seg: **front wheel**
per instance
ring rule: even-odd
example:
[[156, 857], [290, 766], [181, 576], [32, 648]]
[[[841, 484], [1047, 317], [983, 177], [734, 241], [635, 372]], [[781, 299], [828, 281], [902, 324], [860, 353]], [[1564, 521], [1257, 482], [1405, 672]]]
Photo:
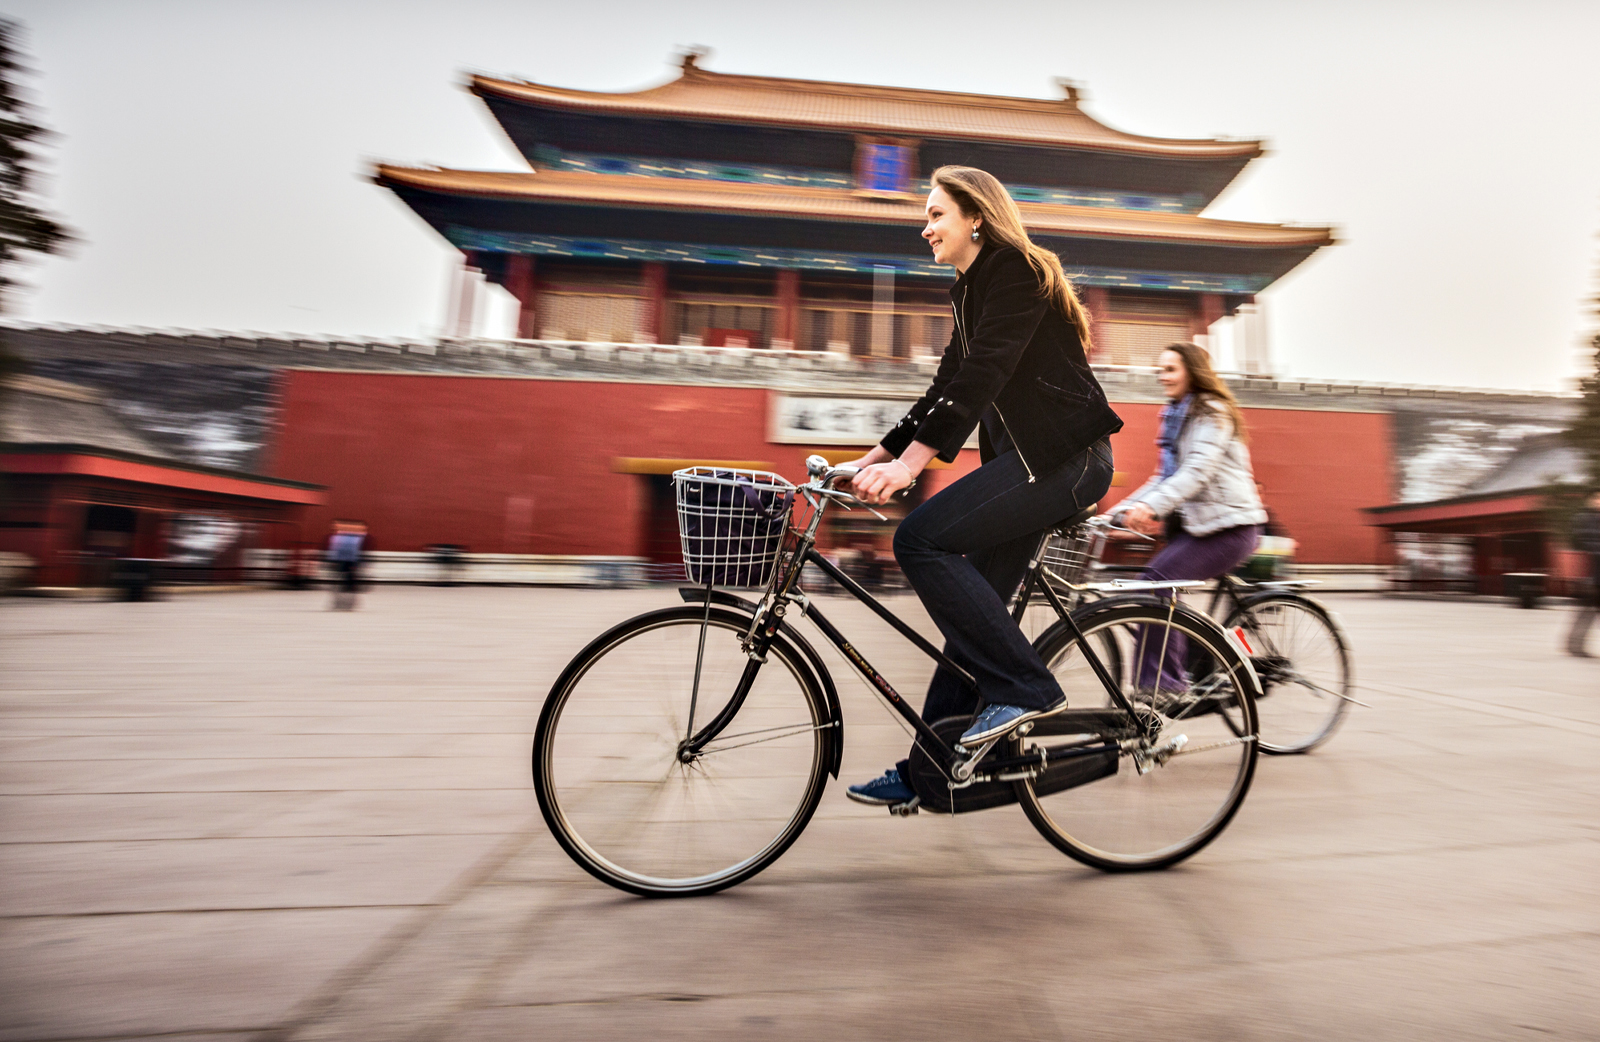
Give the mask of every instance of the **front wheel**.
[[[573, 660], [552, 688], [539, 719], [533, 749], [533, 777], [540, 808], [557, 841], [580, 866], [611, 886], [643, 896], [684, 896], [709, 893], [745, 881], [775, 861], [800, 835], [822, 797], [834, 722], [812, 672], [796, 648], [779, 635], [762, 664], [747, 656], [740, 643], [751, 616], [717, 607], [688, 605], [652, 612], [624, 622], [596, 639]], [[698, 752], [685, 743], [716, 720], [722, 726]]]
[[[1250, 667], [1214, 621], [1179, 604], [1170, 613], [1166, 603], [1108, 600], [1089, 605], [1072, 614], [1084, 634], [1082, 640], [1062, 621], [1035, 643], [1073, 707], [1054, 724], [1047, 718], [1036, 733], [1059, 733], [1081, 719], [1079, 742], [1117, 741], [1117, 769], [1094, 781], [1053, 793], [1039, 793], [1031, 780], [1015, 783], [1018, 799], [1033, 825], [1053, 844], [1078, 861], [1109, 872], [1167, 868], [1201, 850], [1227, 826], [1248, 792], [1256, 760], [1257, 721]], [[1121, 693], [1121, 701], [1112, 695], [1105, 681]]]
[[1262, 751], [1275, 754], [1306, 753], [1325, 743], [1340, 726], [1347, 710], [1353, 684], [1348, 647], [1340, 629], [1330, 613], [1314, 600], [1292, 593], [1271, 593], [1246, 600], [1227, 620], [1226, 628], [1241, 630], [1263, 689], [1258, 705], [1261, 722]]

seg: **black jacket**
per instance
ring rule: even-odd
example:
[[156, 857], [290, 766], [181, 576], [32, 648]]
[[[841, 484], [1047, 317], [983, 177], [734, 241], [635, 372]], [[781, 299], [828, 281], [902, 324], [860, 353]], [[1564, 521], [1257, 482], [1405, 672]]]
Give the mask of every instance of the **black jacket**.
[[[1123, 426], [1091, 370], [1076, 328], [1040, 294], [1040, 279], [1017, 248], [987, 243], [950, 290], [956, 325], [931, 386], [880, 444], [898, 457], [915, 439], [936, 449], [940, 459], [951, 463], [987, 409], [993, 407], [1031, 477], [1048, 473]], [[986, 462], [995, 455], [986, 432], [980, 432], [980, 457]]]

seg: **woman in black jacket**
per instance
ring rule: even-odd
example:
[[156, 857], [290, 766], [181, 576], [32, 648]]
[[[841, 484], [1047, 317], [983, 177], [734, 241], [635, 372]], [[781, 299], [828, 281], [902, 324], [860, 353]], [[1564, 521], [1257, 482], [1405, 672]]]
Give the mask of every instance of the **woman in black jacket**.
[[[893, 541], [897, 561], [947, 641], [945, 652], [978, 680], [976, 693], [943, 667], [934, 674], [922, 713], [928, 721], [982, 710], [960, 741], [970, 748], [1066, 706], [1060, 686], [1005, 610], [1044, 531], [1101, 499], [1114, 472], [1108, 436], [1122, 427], [1088, 365], [1089, 321], [1055, 255], [1030, 241], [1015, 203], [994, 176], [975, 168], [947, 166], [933, 172], [924, 233], [937, 262], [954, 266], [961, 273], [951, 291], [955, 330], [929, 389], [873, 451], [856, 461], [855, 495], [878, 504], [911, 485], [933, 457], [951, 462], [977, 426], [982, 466], [923, 503], [902, 522]], [[849, 788], [851, 799], [878, 805], [903, 803], [914, 797], [903, 763], [876, 780]]]

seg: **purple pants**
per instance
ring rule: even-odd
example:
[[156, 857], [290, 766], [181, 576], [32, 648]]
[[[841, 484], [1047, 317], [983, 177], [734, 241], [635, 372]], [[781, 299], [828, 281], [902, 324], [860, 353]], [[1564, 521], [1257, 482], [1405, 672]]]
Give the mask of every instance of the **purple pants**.
[[[1216, 578], [1236, 568], [1251, 556], [1258, 545], [1261, 525], [1248, 525], [1228, 529], [1203, 537], [1180, 533], [1150, 561], [1140, 578], [1148, 580], [1184, 580]], [[1139, 633], [1140, 649], [1137, 687], [1146, 690], [1154, 688], [1165, 691], [1182, 692], [1188, 689], [1189, 679], [1184, 665], [1187, 651], [1187, 637], [1164, 627], [1142, 626]], [[1157, 684], [1158, 663], [1160, 676]]]

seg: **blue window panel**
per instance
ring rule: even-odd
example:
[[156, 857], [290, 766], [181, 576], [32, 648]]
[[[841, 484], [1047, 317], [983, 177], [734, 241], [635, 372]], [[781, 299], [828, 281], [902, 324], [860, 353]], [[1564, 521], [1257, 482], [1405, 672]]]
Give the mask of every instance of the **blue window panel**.
[[[850, 176], [834, 171], [750, 164], [708, 163], [699, 165], [696, 161], [566, 152], [545, 144], [534, 148], [534, 160], [552, 169], [652, 177], [847, 189], [855, 184]], [[1007, 184], [1008, 191], [1020, 202], [1159, 212], [1200, 213], [1208, 200], [1198, 194], [1175, 196], [1015, 184]], [[910, 148], [890, 145], [864, 145], [859, 188], [876, 191], [897, 192], [910, 190], [913, 177]]]
[[904, 146], [881, 144], [863, 144], [859, 146], [861, 153], [861, 188], [868, 191], [899, 192], [904, 190], [909, 178], [910, 149]]

